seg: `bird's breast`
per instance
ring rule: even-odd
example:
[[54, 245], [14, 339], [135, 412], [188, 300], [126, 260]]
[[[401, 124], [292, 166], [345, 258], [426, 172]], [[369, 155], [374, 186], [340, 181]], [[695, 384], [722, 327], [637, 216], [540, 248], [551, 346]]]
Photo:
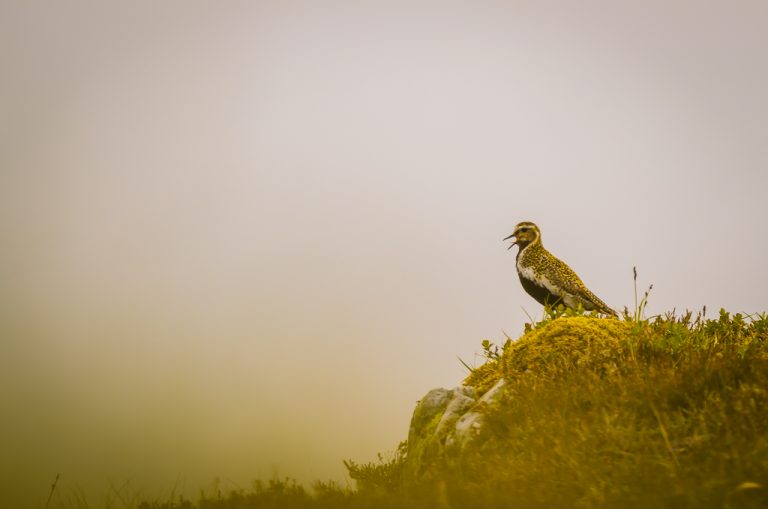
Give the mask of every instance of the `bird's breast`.
[[536, 281], [538, 278], [536, 273], [533, 267], [525, 265], [518, 263], [517, 270], [520, 276], [525, 279], [532, 281]]
[[542, 290], [553, 297], [562, 297], [564, 292], [558, 285], [554, 284], [552, 280], [545, 274], [537, 272], [531, 267], [524, 267], [519, 270], [519, 277], [524, 281], [524, 288], [526, 285], [526, 281], [529, 286], [525, 289], [530, 293], [538, 293], [538, 290], [533, 290], [534, 287]]

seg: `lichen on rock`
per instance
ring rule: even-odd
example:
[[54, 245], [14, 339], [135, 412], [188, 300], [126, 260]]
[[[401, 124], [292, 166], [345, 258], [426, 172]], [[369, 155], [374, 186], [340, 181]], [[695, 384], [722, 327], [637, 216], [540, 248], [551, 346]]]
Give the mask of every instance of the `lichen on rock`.
[[409, 431], [407, 456], [410, 472], [416, 474], [424, 474], [434, 462], [444, 461], [447, 456], [455, 452], [460, 453], [463, 448], [469, 445], [478, 434], [482, 426], [485, 413], [495, 405], [505, 381], [500, 379], [492, 390], [488, 391], [478, 399], [473, 388], [466, 386], [461, 386], [451, 389], [440, 388], [432, 390], [419, 401], [413, 414]]
[[415, 471], [422, 472], [434, 461], [440, 457], [457, 420], [475, 403], [474, 389], [466, 386], [461, 386], [453, 389], [440, 388], [429, 391], [417, 404], [412, 416], [408, 438], [408, 463]]

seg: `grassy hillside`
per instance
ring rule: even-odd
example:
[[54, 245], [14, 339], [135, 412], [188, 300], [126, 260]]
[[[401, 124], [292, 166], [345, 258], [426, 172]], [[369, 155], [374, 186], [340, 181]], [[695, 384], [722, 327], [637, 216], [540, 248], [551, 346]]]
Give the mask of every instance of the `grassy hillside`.
[[721, 311], [717, 319], [704, 319], [701, 315], [665, 316], [649, 320], [599, 318], [571, 311], [554, 313], [542, 322], [528, 327], [520, 339], [497, 346], [483, 341], [487, 363], [472, 370], [465, 382], [481, 394], [503, 377], [508, 381], [499, 404], [486, 408], [486, 421], [478, 438], [469, 446], [445, 450], [427, 465], [410, 466], [405, 443], [390, 455], [368, 464], [346, 463], [352, 478], [358, 480], [357, 492], [322, 483], [309, 490], [288, 481], [257, 483], [252, 490], [191, 502], [182, 500], [143, 504], [142, 509], [206, 508], [254, 508], [505, 507], [516, 508], [589, 507], [719, 507], [768, 507], [768, 317], [764, 315], [746, 317]]
[[469, 489], [475, 499], [483, 494], [491, 505], [518, 507], [621, 507], [768, 507], [768, 319], [764, 316], [748, 319], [722, 311], [717, 320], [669, 316], [642, 322], [606, 320], [572, 315], [544, 322], [515, 342], [508, 342], [499, 352], [486, 345], [490, 362], [472, 373], [466, 382], [482, 391], [503, 376], [510, 382], [503, 403], [490, 415], [482, 441], [461, 463], [467, 484], [478, 487], [504, 486], [504, 490], [520, 498], [521, 504], [505, 503], [497, 490]]

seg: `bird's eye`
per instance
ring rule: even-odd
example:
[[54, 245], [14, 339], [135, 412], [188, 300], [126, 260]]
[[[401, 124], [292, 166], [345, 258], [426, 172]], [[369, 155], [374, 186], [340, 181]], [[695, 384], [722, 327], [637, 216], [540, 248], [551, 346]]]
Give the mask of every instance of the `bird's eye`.
[[530, 229], [526, 227], [522, 227], [524, 228], [521, 228], [521, 232], [525, 233], [526, 232]]

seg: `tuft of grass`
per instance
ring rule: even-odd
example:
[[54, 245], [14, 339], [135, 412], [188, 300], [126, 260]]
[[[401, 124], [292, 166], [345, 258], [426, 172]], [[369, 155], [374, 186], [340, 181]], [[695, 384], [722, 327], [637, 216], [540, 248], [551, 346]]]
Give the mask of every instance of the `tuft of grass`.
[[[632, 320], [639, 323], [645, 319], [645, 309], [647, 305], [650, 293], [653, 288], [653, 284], [649, 285], [649, 288], [644, 292], [643, 296], [638, 303], [637, 284], [637, 268], [633, 266], [633, 279], [634, 297], [635, 309], [632, 315]], [[625, 319], [628, 319], [630, 315], [627, 309], [625, 307], [624, 313]]]
[[359, 464], [351, 460], [345, 460], [344, 464], [351, 478], [356, 481], [358, 489], [366, 491], [389, 493], [396, 491], [398, 487], [402, 485], [404, 473], [405, 460], [407, 456], [407, 441], [403, 441], [398, 446], [395, 452], [385, 457], [379, 452], [377, 461], [364, 464]]

